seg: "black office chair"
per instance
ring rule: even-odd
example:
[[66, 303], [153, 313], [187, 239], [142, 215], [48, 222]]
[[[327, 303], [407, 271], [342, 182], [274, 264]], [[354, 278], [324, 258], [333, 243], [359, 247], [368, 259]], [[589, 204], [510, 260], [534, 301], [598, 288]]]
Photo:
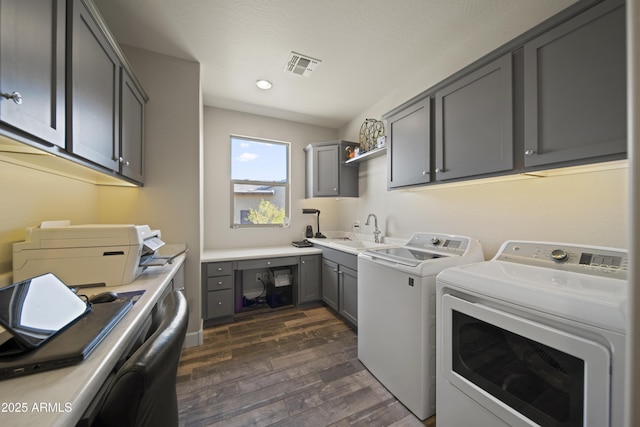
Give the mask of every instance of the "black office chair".
[[113, 426], [121, 427], [130, 426], [178, 426], [178, 410], [176, 388], [177, 369], [188, 323], [188, 308], [186, 299], [180, 291], [174, 291], [166, 296], [164, 300], [158, 304], [156, 312], [152, 315], [152, 323], [148, 338], [122, 366], [117, 372], [106, 393], [93, 425], [102, 427]]

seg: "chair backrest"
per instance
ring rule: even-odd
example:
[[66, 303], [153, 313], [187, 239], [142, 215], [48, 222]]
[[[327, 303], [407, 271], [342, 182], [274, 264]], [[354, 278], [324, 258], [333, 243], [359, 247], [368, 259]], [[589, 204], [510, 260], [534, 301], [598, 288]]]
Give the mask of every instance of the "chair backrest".
[[177, 370], [188, 322], [188, 308], [186, 299], [180, 291], [173, 291], [159, 304], [153, 316], [152, 324], [155, 329], [148, 338], [122, 366], [116, 374], [107, 392], [94, 424], [98, 426], [116, 426], [120, 427], [131, 426], [178, 426], [178, 411], [176, 389]]

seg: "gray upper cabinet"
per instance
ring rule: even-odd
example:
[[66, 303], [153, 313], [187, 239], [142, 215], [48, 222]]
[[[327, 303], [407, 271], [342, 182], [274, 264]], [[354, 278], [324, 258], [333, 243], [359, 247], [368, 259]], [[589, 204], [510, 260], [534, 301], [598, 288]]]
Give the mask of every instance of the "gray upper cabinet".
[[626, 76], [625, 7], [623, 1], [609, 1], [601, 3], [525, 44], [524, 48], [525, 114], [525, 166], [534, 166], [585, 159], [626, 152]]
[[121, 155], [118, 159], [120, 163], [120, 173], [125, 176], [141, 183], [144, 181], [144, 108], [146, 100], [145, 96], [140, 92], [129, 74], [122, 67], [121, 89], [120, 100], [121, 104], [120, 113], [120, 124], [121, 128], [120, 141], [120, 151]]
[[[0, 6], [0, 134], [14, 140], [66, 159], [137, 184], [143, 184], [144, 142], [144, 107], [148, 98], [95, 6], [91, 0], [1, 0]], [[39, 168], [39, 163], [35, 160], [34, 167]], [[69, 169], [63, 165], [60, 170]]]
[[358, 164], [346, 164], [347, 157], [346, 147], [356, 148], [358, 144], [345, 141], [333, 141], [311, 144], [305, 147], [306, 168], [305, 198], [320, 197], [358, 197], [359, 193], [358, 172]]
[[444, 87], [435, 93], [435, 180], [440, 181], [509, 170], [513, 168], [513, 79], [511, 54], [507, 54]]
[[66, 9], [64, 0], [1, 0], [0, 5], [0, 94], [0, 122], [11, 127], [3, 129], [12, 132], [25, 133], [38, 140], [61, 147], [65, 147], [65, 35]]
[[388, 138], [387, 159], [388, 170], [387, 185], [388, 189], [423, 184], [430, 182], [430, 128], [431, 118], [430, 97], [426, 97], [409, 106], [384, 117], [387, 122], [387, 134]]
[[69, 109], [70, 113], [71, 133], [68, 143], [68, 150], [83, 158], [114, 171], [119, 171], [120, 144], [119, 139], [119, 116], [118, 112], [120, 91], [120, 64], [117, 54], [109, 44], [104, 34], [82, 0], [73, 0], [71, 14], [73, 27], [69, 44], [70, 48], [68, 59], [71, 70], [68, 84], [71, 103]]

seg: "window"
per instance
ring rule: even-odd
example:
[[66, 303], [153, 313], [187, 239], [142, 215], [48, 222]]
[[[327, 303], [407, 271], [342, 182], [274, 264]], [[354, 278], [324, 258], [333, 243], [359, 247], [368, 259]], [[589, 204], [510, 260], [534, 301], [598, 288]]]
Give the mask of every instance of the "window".
[[235, 136], [231, 136], [231, 224], [232, 228], [249, 227], [282, 227], [288, 224], [289, 210], [289, 143], [254, 139]]

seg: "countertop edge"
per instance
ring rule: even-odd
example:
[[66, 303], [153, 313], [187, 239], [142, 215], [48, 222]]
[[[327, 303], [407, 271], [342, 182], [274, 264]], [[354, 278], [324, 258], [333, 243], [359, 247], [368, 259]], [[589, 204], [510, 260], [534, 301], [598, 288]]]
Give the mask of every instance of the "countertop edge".
[[313, 247], [299, 248], [292, 246], [276, 246], [272, 247], [241, 248], [229, 249], [224, 249], [204, 250], [201, 255], [201, 263], [213, 262], [232, 261], [273, 257], [301, 256], [306, 255], [313, 255], [323, 253], [320, 249]]

